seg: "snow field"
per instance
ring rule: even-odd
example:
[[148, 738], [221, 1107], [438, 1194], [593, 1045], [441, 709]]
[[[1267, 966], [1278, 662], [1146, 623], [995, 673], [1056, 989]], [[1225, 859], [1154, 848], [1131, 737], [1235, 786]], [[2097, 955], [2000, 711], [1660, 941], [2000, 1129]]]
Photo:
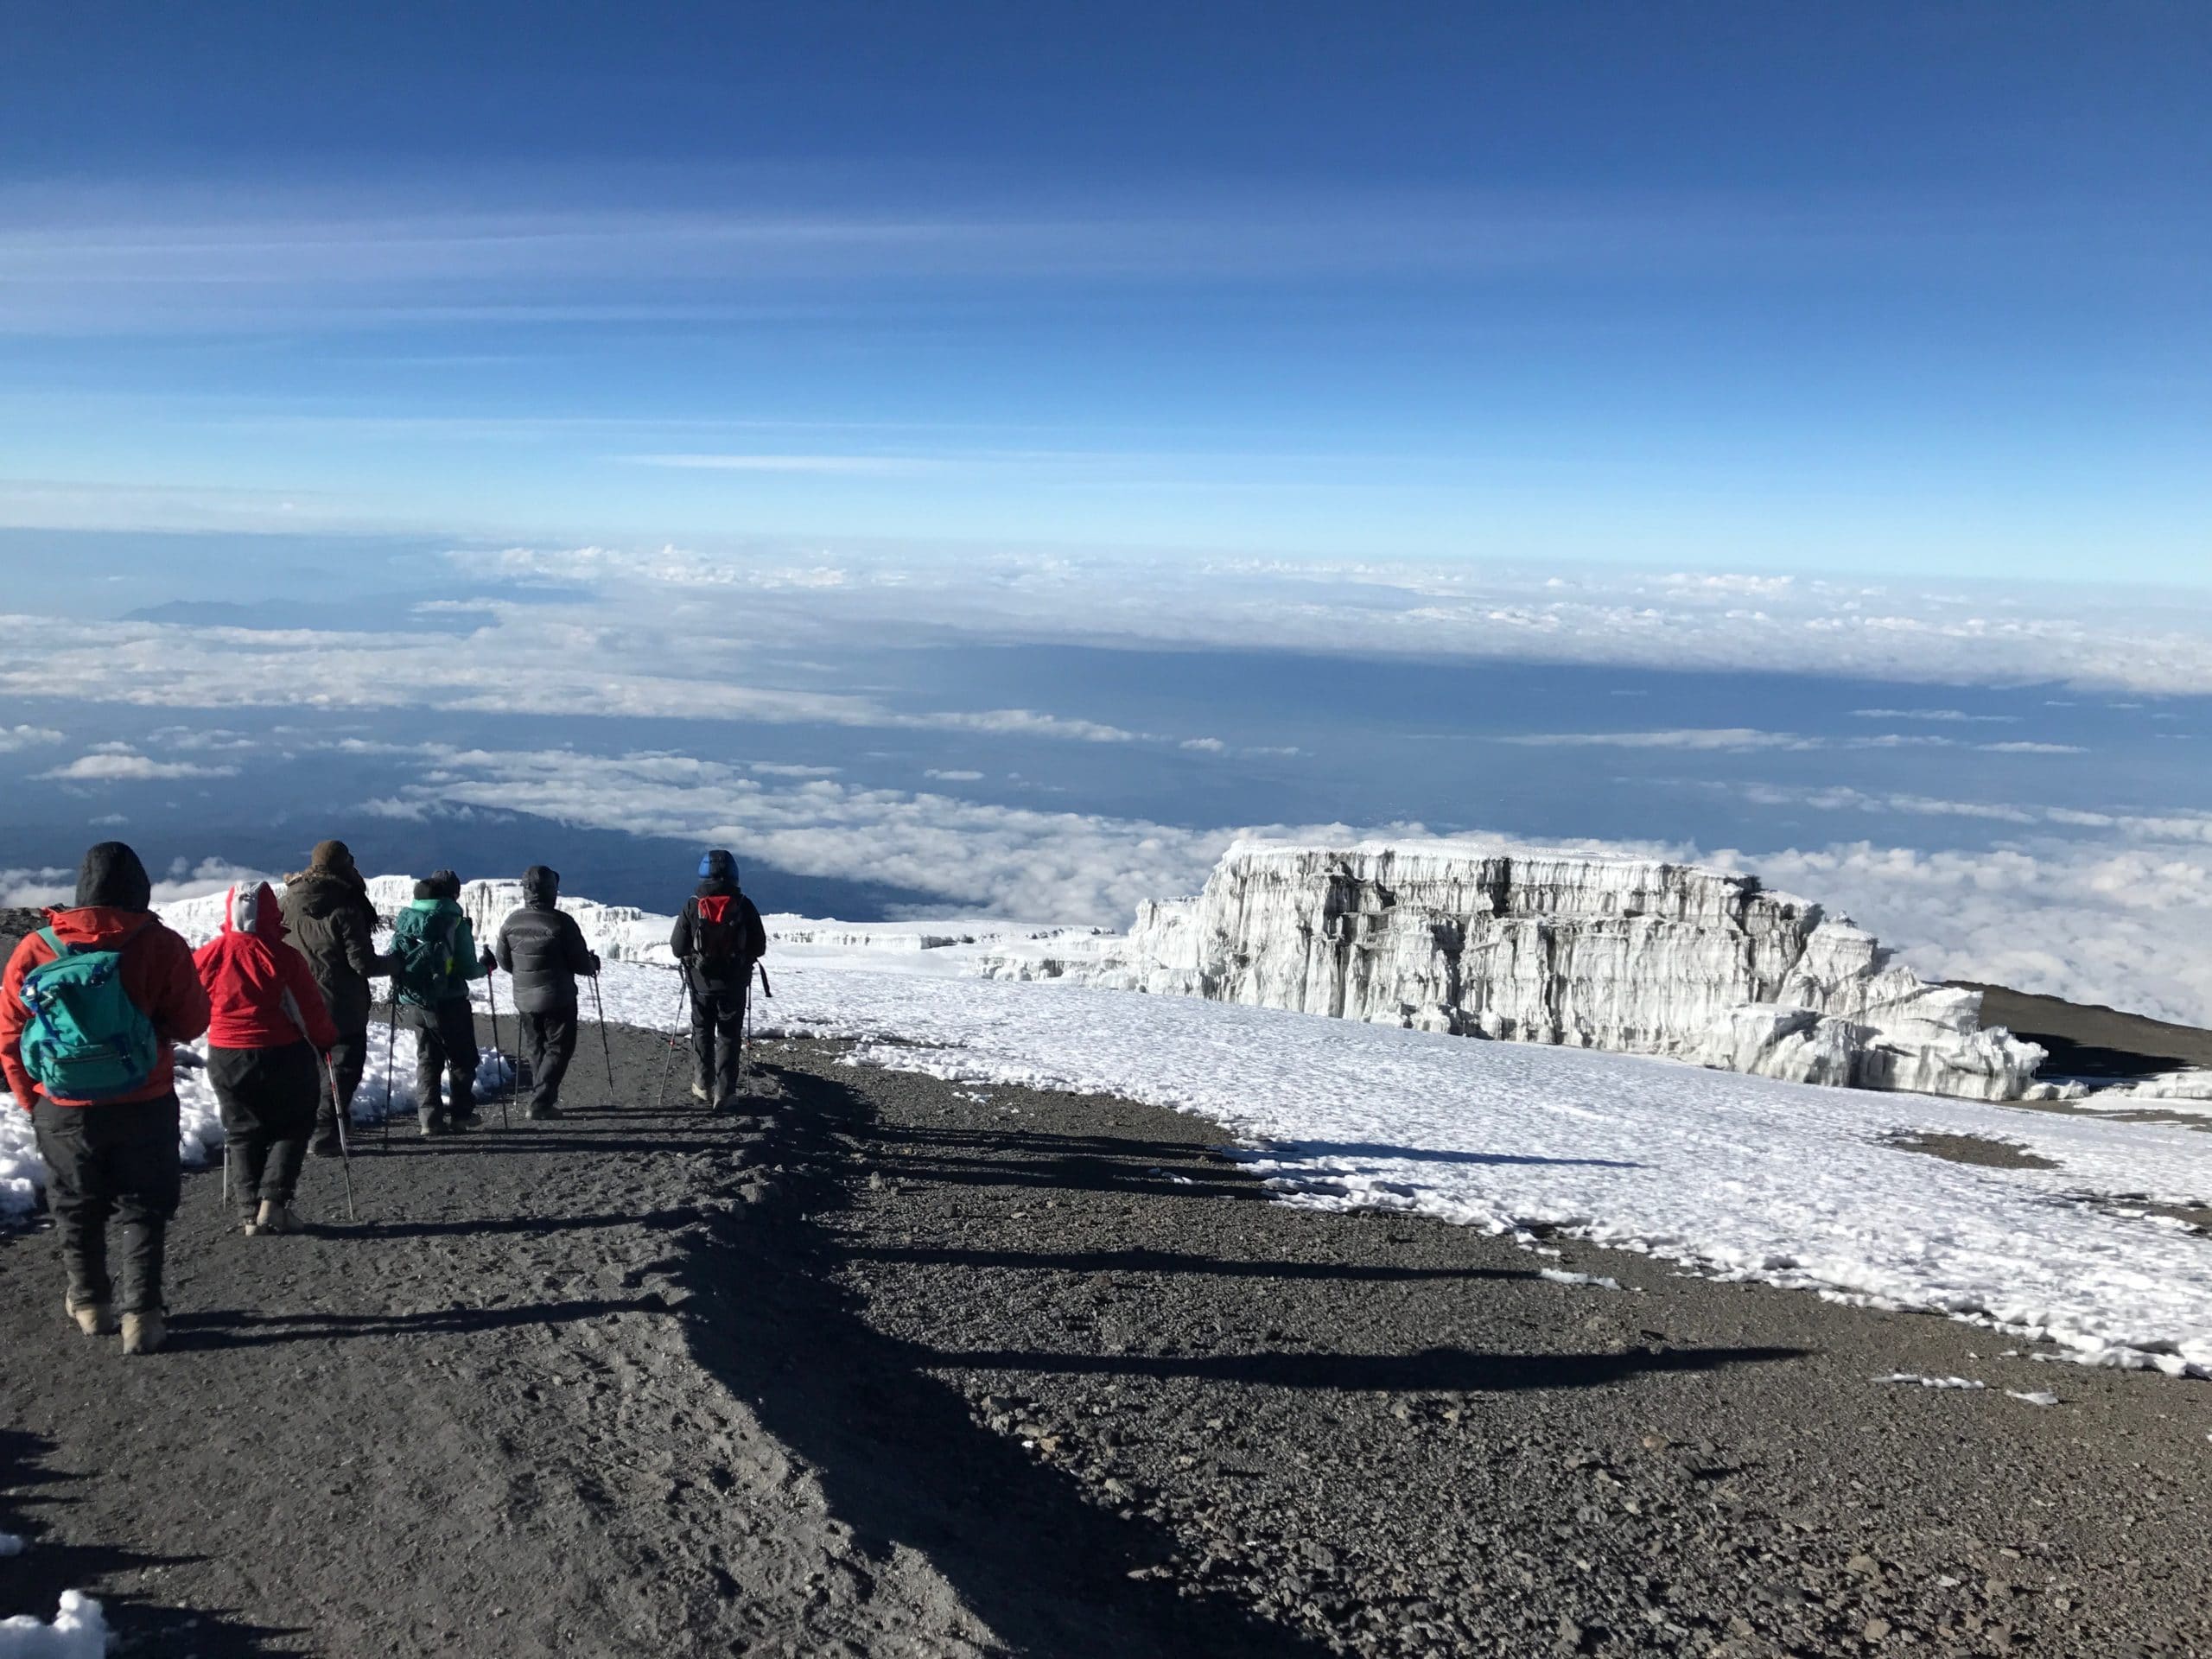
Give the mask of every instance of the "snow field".
[[[1011, 982], [897, 970], [875, 953], [773, 963], [777, 998], [756, 1002], [756, 1033], [856, 1039], [855, 1060], [973, 1084], [1014, 1084], [1111, 1094], [1206, 1115], [1258, 1144], [1242, 1154], [1288, 1202], [1321, 1209], [1395, 1209], [1508, 1233], [1536, 1224], [1602, 1244], [1669, 1259], [1704, 1274], [1807, 1289], [1862, 1305], [1941, 1313], [2052, 1342], [2082, 1362], [2212, 1376], [2212, 1244], [2199, 1235], [2109, 1213], [2082, 1198], [2124, 1192], [2183, 1204], [2212, 1196], [2212, 1137], [2177, 1126], [2112, 1122], [1965, 1100], [1821, 1089], [1632, 1056], [1459, 1039], [1243, 1006], [1102, 989], [1057, 981]], [[609, 1018], [671, 1029], [680, 1002], [666, 970], [615, 963], [602, 980]], [[2027, 1147], [2058, 1165], [2050, 1171], [1972, 1167], [1883, 1143], [1914, 1133], [1974, 1135]]]
[[62, 1592], [54, 1621], [48, 1624], [28, 1614], [0, 1619], [0, 1659], [102, 1659], [108, 1649], [110, 1635], [100, 1604], [73, 1590]]

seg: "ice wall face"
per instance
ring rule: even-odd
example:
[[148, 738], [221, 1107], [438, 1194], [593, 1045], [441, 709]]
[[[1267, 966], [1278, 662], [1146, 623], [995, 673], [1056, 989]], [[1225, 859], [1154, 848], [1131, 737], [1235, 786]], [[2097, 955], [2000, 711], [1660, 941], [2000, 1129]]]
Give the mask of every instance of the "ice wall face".
[[2044, 1051], [1978, 1025], [1979, 993], [1929, 985], [1887, 956], [1869, 935], [1799, 898], [1764, 891], [1755, 878], [1676, 864], [1566, 854], [1372, 845], [1346, 849], [1239, 846], [1226, 855], [1196, 899], [1143, 905], [1122, 950], [1051, 965], [1009, 957], [991, 965], [1003, 977], [1058, 971], [1100, 982], [1454, 1033], [1669, 1056], [1790, 1080], [1999, 1099], [2026, 1094]]

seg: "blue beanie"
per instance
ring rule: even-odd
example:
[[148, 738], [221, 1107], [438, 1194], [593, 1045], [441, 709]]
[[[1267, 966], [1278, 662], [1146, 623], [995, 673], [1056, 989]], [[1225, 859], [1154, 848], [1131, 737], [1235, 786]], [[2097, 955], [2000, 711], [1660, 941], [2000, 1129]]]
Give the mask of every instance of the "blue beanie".
[[720, 877], [734, 880], [738, 877], [737, 865], [733, 855], [726, 849], [709, 850], [703, 855], [698, 867], [698, 875], [703, 879]]

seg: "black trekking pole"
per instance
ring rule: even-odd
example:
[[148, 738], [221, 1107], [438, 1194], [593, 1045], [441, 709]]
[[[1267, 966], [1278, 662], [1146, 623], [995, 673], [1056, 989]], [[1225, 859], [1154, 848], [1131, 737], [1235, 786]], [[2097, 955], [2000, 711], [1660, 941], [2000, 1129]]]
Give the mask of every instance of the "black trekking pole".
[[[500, 1036], [497, 1010], [496, 989], [492, 976], [487, 973], [486, 977], [496, 1054], [504, 1061], [505, 1058]], [[503, 1087], [499, 1097], [502, 1112], [502, 1129], [512, 1129], [508, 1111], [508, 1099], [512, 1090]], [[518, 1077], [518, 1054], [517, 1073]]]
[[590, 981], [594, 995], [594, 1007], [602, 1042], [602, 1052], [606, 1063], [607, 1083], [607, 1104], [611, 1109], [617, 1105], [615, 1084], [612, 1066], [611, 1052], [598, 976], [595, 972]]
[[[670, 1069], [677, 1044], [676, 1037], [672, 1033], [667, 1039], [663, 1066], [656, 1094], [655, 1114], [664, 1109]], [[686, 967], [679, 969], [677, 1019], [681, 1020], [690, 999], [689, 970]]]
[[[752, 1020], [751, 1000], [748, 994], [747, 1001], [741, 1055], [740, 1079], [741, 1090], [750, 1096], [749, 1065], [752, 1039]], [[764, 995], [772, 1001], [772, 989], [764, 963], [756, 959], [755, 968]]]
[[350, 1147], [347, 1132], [347, 1122], [350, 1116], [350, 1102], [343, 1099], [339, 1090], [334, 1065], [327, 1052], [323, 1057], [326, 1073], [331, 1088], [333, 1103], [335, 1109], [335, 1123], [340, 1144], [349, 1223], [359, 1223], [350, 1168]]
[[388, 1150], [390, 1124], [393, 1111], [393, 1096], [397, 1039], [397, 988], [395, 984], [388, 999], [389, 1027], [387, 1056], [387, 1086], [385, 1103], [380, 1122], [380, 1146]]

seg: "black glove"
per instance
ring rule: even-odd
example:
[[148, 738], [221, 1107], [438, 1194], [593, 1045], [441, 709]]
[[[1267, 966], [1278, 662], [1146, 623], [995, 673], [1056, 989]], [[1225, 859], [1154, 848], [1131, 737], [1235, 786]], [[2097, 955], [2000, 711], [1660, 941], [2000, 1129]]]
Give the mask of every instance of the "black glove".
[[496, 957], [492, 949], [485, 948], [480, 952], [479, 963], [487, 975], [495, 970], [498, 965]]
[[602, 966], [601, 960], [598, 954], [594, 952], [590, 954], [590, 963], [589, 973], [591, 976], [596, 977], [601, 974]]

